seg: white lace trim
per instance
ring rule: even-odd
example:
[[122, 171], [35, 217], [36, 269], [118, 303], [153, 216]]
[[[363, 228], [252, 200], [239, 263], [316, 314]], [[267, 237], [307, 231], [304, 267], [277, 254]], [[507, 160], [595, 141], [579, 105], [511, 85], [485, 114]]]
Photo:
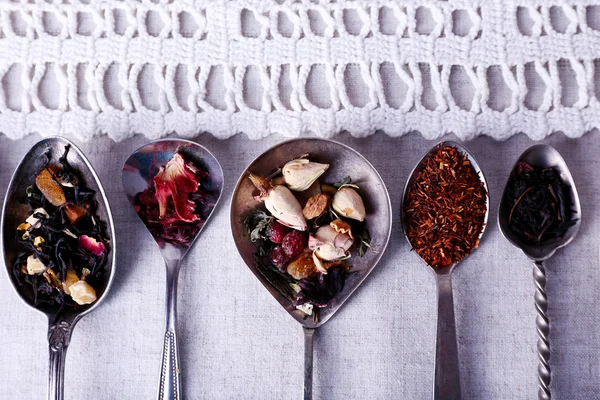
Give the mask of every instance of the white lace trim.
[[[559, 130], [574, 138], [600, 125], [600, 109], [595, 86], [600, 47], [600, 8], [595, 1], [462, 0], [446, 1], [341, 1], [315, 3], [310, 1], [158, 1], [76, 1], [48, 3], [44, 1], [0, 2], [1, 33], [0, 42], [0, 132], [17, 139], [35, 131], [44, 135], [73, 134], [84, 141], [104, 132], [117, 141], [139, 133], [154, 139], [175, 132], [188, 138], [205, 131], [224, 139], [242, 131], [254, 139], [277, 133], [292, 137], [311, 131], [327, 138], [345, 130], [356, 136], [368, 136], [381, 129], [393, 137], [415, 130], [432, 139], [452, 131], [465, 140], [483, 133], [502, 140], [522, 131], [537, 140]], [[466, 94], [457, 94], [457, 88], [470, 87]]]

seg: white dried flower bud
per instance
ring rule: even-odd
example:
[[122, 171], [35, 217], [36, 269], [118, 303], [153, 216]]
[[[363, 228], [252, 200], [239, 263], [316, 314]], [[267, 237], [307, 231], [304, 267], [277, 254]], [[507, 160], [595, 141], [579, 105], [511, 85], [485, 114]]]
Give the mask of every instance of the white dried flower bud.
[[305, 231], [307, 228], [307, 224], [302, 212], [302, 207], [298, 201], [292, 193], [287, 187], [280, 185], [273, 186], [263, 178], [250, 174], [250, 178], [254, 184], [261, 192], [259, 199], [264, 201], [266, 207], [277, 220], [283, 224], [297, 230]]
[[332, 207], [334, 211], [342, 216], [360, 221], [364, 221], [366, 213], [364, 204], [362, 198], [354, 188], [347, 186], [342, 186], [335, 194], [332, 201]]
[[302, 191], [306, 190], [329, 168], [329, 164], [323, 164], [309, 161], [308, 159], [301, 159], [303, 158], [290, 161], [283, 166], [282, 173], [286, 183], [291, 190], [296, 191]]

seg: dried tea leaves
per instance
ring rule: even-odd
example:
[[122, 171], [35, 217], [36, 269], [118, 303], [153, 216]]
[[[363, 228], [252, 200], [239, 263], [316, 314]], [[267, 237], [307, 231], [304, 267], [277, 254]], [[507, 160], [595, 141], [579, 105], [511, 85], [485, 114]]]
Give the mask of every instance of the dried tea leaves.
[[576, 221], [573, 217], [574, 211], [572, 210], [573, 202], [570, 194], [571, 188], [563, 182], [558, 171], [553, 168], [543, 168], [531, 165], [521, 160], [512, 173], [508, 188], [506, 199], [510, 208], [508, 224], [511, 230], [525, 243], [539, 245], [550, 241], [562, 239], [568, 228], [574, 225]]

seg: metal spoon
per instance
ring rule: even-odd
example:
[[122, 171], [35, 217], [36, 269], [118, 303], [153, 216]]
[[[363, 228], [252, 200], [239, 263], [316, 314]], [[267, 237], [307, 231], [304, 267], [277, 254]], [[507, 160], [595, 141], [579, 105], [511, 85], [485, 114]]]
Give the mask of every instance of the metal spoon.
[[[438, 399], [456, 400], [461, 399], [461, 393], [458, 354], [451, 275], [458, 262], [450, 266], [442, 268], [431, 267], [435, 275], [438, 294], [437, 339], [435, 359], [433, 398]], [[417, 175], [421, 170], [424, 160], [428, 155], [437, 151], [439, 146], [449, 146], [456, 147], [458, 151], [466, 155], [483, 183], [487, 194], [487, 206], [484, 223], [484, 227], [481, 232], [479, 238], [483, 235], [489, 214], [489, 192], [485, 178], [476, 160], [464, 146], [452, 141], [444, 141], [433, 147], [417, 164], [411, 173], [404, 190], [402, 200], [401, 220], [404, 233], [407, 234], [407, 222], [405, 212], [405, 205], [409, 191]]]
[[509, 222], [510, 209], [508, 201], [508, 188], [512, 180], [513, 172], [507, 182], [499, 207], [498, 222], [503, 235], [514, 245], [519, 248], [532, 260], [534, 265], [533, 274], [536, 288], [535, 303], [537, 313], [536, 322], [538, 338], [537, 348], [539, 361], [538, 372], [539, 389], [538, 394], [538, 399], [547, 400], [551, 399], [550, 384], [551, 380], [549, 332], [549, 321], [547, 313], [548, 305], [546, 290], [546, 275], [544, 261], [551, 257], [556, 250], [567, 245], [574, 239], [580, 228], [581, 214], [581, 207], [575, 184], [568, 168], [563, 158], [552, 146], [540, 144], [531, 147], [521, 154], [512, 171], [516, 169], [520, 161], [524, 161], [532, 165], [545, 168], [552, 167], [558, 171], [564, 183], [570, 186], [572, 203], [572, 208], [575, 212], [577, 220], [567, 231], [563, 237], [555, 241], [538, 245], [533, 245], [525, 243], [510, 229]]
[[[233, 237], [239, 252], [247, 266], [263, 285], [294, 319], [303, 325], [305, 350], [304, 375], [304, 400], [312, 399], [312, 381], [314, 336], [316, 329], [330, 319], [377, 265], [386, 248], [391, 232], [392, 211], [388, 192], [382, 179], [373, 166], [359, 153], [346, 145], [330, 140], [314, 138], [306, 138], [287, 141], [274, 146], [254, 160], [242, 174], [233, 193], [231, 207], [231, 224]], [[320, 309], [319, 317], [317, 321], [295, 308], [290, 300], [279, 292], [266, 278], [257, 266], [253, 255], [257, 251], [250, 239], [244, 221], [249, 214], [262, 205], [254, 199], [253, 194], [256, 190], [248, 178], [250, 172], [263, 176], [269, 176], [287, 162], [308, 153], [311, 160], [331, 164], [320, 182], [336, 182], [349, 175], [359, 187], [367, 210], [366, 222], [371, 236], [371, 247], [377, 251], [369, 251], [362, 257], [355, 255], [350, 259], [353, 273], [347, 278], [342, 292], [329, 302], [327, 307]]]
[[165, 241], [160, 237], [153, 236], [159, 247], [166, 264], [166, 325], [164, 339], [158, 395], [158, 399], [180, 399], [182, 395], [181, 389], [180, 368], [176, 323], [177, 311], [177, 285], [180, 263], [205, 226], [221, 196], [223, 185], [223, 174], [221, 166], [214, 156], [204, 147], [194, 142], [180, 139], [166, 139], [152, 142], [145, 145], [132, 153], [123, 166], [122, 177], [122, 182], [127, 196], [132, 205], [136, 208], [135, 199], [136, 195], [153, 185], [152, 181], [162, 165], [163, 166], [177, 153], [183, 155], [185, 159], [190, 161], [201, 170], [208, 172], [208, 176], [201, 183], [204, 190], [209, 194], [210, 198], [201, 216], [203, 223], [195, 238], [186, 246], [173, 244]]
[[[116, 243], [114, 227], [110, 207], [101, 183], [92, 166], [80, 150], [73, 143], [63, 138], [55, 137], [42, 140], [33, 146], [21, 161], [11, 179], [2, 211], [2, 252], [8, 278], [16, 292], [24, 303], [47, 316], [49, 323], [48, 331], [49, 353], [49, 373], [47, 399], [59, 400], [63, 399], [64, 389], [64, 374], [66, 353], [74, 327], [82, 317], [98, 307], [104, 300], [112, 284], [115, 263]], [[23, 195], [25, 188], [35, 183], [35, 176], [46, 161], [46, 155], [50, 150], [52, 157], [51, 163], [56, 163], [67, 145], [71, 146], [67, 159], [70, 164], [78, 173], [79, 178], [84, 181], [88, 188], [95, 191], [98, 204], [97, 212], [101, 220], [106, 223], [110, 242], [110, 249], [105, 267], [104, 282], [96, 288], [97, 300], [90, 305], [81, 306], [77, 310], [67, 309], [60, 311], [58, 306], [42, 305], [34, 305], [34, 294], [28, 287], [20, 286], [12, 272], [12, 267], [23, 246], [17, 241], [16, 227], [29, 216], [30, 209], [22, 204]]]

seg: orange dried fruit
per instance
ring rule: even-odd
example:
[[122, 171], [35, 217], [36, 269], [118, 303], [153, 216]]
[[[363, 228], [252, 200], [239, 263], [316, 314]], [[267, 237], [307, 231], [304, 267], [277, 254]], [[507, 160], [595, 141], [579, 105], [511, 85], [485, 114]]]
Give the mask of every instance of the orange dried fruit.
[[56, 176], [56, 167], [50, 166], [44, 169], [36, 176], [36, 185], [47, 200], [55, 206], [61, 206], [67, 201], [63, 190], [61, 186], [58, 182], [58, 178]]
[[316, 273], [316, 267], [312, 259], [312, 253], [303, 253], [302, 255], [293, 261], [287, 266], [286, 271], [289, 274], [295, 279], [300, 280], [308, 277]]
[[318, 193], [309, 198], [302, 212], [305, 218], [308, 220], [319, 217], [325, 213], [329, 205], [330, 196], [325, 193]]

